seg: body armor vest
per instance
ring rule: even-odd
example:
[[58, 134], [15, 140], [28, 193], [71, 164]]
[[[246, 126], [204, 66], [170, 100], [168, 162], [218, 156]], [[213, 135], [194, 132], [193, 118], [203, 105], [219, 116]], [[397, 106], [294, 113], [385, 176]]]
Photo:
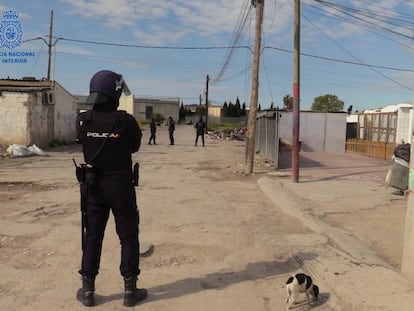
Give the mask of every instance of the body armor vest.
[[80, 114], [78, 119], [80, 131], [78, 138], [83, 147], [84, 161], [98, 171], [130, 171], [132, 166], [130, 138], [126, 130], [126, 117], [127, 113], [125, 111], [103, 112], [95, 111], [91, 110]]

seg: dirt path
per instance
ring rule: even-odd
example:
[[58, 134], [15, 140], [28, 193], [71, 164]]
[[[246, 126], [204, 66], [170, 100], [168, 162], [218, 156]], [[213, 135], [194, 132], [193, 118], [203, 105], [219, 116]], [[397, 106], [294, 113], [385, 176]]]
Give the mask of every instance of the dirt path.
[[[244, 177], [243, 142], [208, 140], [205, 148], [193, 146], [194, 133], [192, 127], [178, 126], [176, 133], [176, 145], [168, 146], [168, 132], [163, 128], [158, 129], [157, 146], [143, 144], [141, 150], [134, 158], [142, 164], [138, 200], [141, 216], [141, 242], [154, 244], [154, 254], [141, 260], [142, 272], [139, 285], [149, 289], [150, 298], [138, 308], [142, 310], [277, 310], [284, 298], [283, 284], [288, 275], [301, 267], [292, 257], [283, 237], [293, 228], [299, 233], [307, 233], [307, 229], [274, 207], [271, 201], [261, 193], [256, 181], [260, 174]], [[84, 309], [74, 298], [79, 285], [80, 237], [79, 199], [78, 186], [73, 174], [72, 157], [81, 162], [80, 149], [71, 147], [48, 151], [49, 156], [0, 160], [0, 199], [1, 203], [0, 230], [0, 310], [40, 310], [61, 309], [80, 310]], [[122, 310], [122, 280], [119, 274], [119, 245], [111, 218], [106, 231], [100, 274], [97, 279], [97, 301], [100, 310]], [[149, 139], [145, 131], [143, 143]]]
[[[331, 254], [331, 258], [340, 258], [328, 239], [313, 232], [294, 217], [282, 211], [262, 192], [257, 182], [260, 177], [268, 175], [273, 169], [260, 161], [256, 162], [255, 175], [244, 176], [244, 142], [206, 139], [206, 148], [194, 146], [194, 128], [187, 126], [177, 126], [175, 146], [168, 145], [168, 133], [164, 127], [158, 129], [156, 146], [146, 144], [149, 137], [148, 131], [144, 132], [142, 149], [133, 158], [141, 164], [140, 185], [137, 189], [141, 221], [140, 232], [141, 243], [154, 245], [153, 255], [141, 259], [141, 273], [139, 286], [149, 289], [149, 298], [134, 309], [145, 310], [247, 310], [284, 310], [285, 291], [284, 284], [290, 274], [305, 268], [304, 261], [315, 259], [322, 254]], [[79, 190], [74, 175], [72, 158], [82, 162], [80, 148], [72, 147], [48, 150], [49, 156], [0, 160], [0, 310], [85, 310], [74, 298], [80, 282], [78, 273], [80, 258], [80, 231]], [[119, 272], [119, 245], [111, 218], [106, 231], [100, 273], [96, 280], [97, 310], [126, 310], [122, 305], [123, 285]], [[336, 308], [336, 297], [321, 285], [322, 299], [312, 310], [346, 310]], [[332, 224], [339, 219], [330, 214], [326, 216]], [[307, 303], [301, 303], [296, 310], [307, 310]], [[366, 310], [355, 307], [348, 310]], [[399, 255], [391, 252], [392, 259]], [[353, 223], [349, 220], [341, 225]]]

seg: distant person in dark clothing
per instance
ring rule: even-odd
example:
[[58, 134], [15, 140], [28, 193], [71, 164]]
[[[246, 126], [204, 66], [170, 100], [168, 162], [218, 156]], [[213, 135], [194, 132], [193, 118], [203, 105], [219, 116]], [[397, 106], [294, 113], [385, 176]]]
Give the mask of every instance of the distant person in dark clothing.
[[170, 145], [174, 145], [174, 137], [175, 123], [172, 117], [170, 116], [168, 119], [168, 129], [169, 133]]
[[196, 134], [195, 145], [196, 147], [198, 142], [199, 137], [201, 137], [202, 141], [203, 147], [205, 146], [204, 135], [206, 127], [205, 121], [204, 123], [202, 116], [200, 118], [195, 125], [196, 130]]
[[150, 130], [151, 136], [150, 136], [148, 144], [151, 145], [151, 141], [153, 141], [153, 144], [156, 145], [156, 123], [154, 118], [151, 118], [150, 126]]

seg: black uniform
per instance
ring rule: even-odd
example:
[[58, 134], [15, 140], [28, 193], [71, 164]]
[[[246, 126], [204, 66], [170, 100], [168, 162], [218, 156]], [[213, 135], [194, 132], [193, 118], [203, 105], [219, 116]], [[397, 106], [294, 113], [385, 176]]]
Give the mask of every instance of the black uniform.
[[206, 125], [204, 121], [200, 118], [198, 122], [195, 124], [196, 132], [195, 146], [197, 146], [198, 140], [201, 135], [202, 141], [203, 148], [205, 145], [204, 136]]
[[87, 169], [84, 185], [86, 209], [86, 217], [87, 229], [80, 273], [93, 279], [98, 274], [104, 233], [110, 210], [114, 215], [117, 233], [121, 243], [121, 260], [120, 271], [122, 276], [127, 277], [139, 275], [139, 245], [138, 234], [139, 214], [137, 209], [135, 188], [132, 182], [132, 163], [131, 154], [137, 151], [140, 147], [142, 134], [138, 124], [133, 116], [123, 111], [105, 111], [104, 106], [100, 109], [79, 114], [77, 121], [77, 132], [79, 140], [82, 145], [85, 162], [91, 166]]
[[125, 291], [123, 305], [132, 306], [147, 298], [148, 294], [146, 289], [136, 288], [137, 277], [140, 273], [139, 266], [139, 244], [138, 233], [139, 215], [136, 202], [136, 195], [134, 185], [137, 185], [137, 174], [132, 174], [132, 154], [140, 149], [142, 133], [137, 122], [133, 116], [123, 111], [117, 111], [120, 96], [122, 92], [130, 93], [129, 89], [121, 75], [109, 70], [101, 70], [92, 77], [90, 83], [90, 93], [85, 103], [93, 104], [92, 110], [79, 114], [76, 125], [78, 141], [82, 144], [85, 164], [76, 167], [76, 175], [81, 187], [82, 237], [82, 260], [80, 273], [82, 277], [82, 287], [78, 292], [77, 298], [86, 306], [95, 306], [95, 278], [99, 271], [100, 261], [105, 228], [108, 220], [110, 209], [114, 215], [117, 233], [121, 243], [121, 257], [120, 272], [124, 279]]
[[155, 146], [156, 142], [156, 123], [154, 118], [152, 118], [150, 124], [150, 135], [151, 133], [148, 144], [152, 144], [151, 143], [152, 140]]
[[168, 129], [169, 133], [170, 145], [174, 145], [174, 138], [175, 124], [174, 119], [173, 121], [172, 117], [169, 117], [168, 122]]

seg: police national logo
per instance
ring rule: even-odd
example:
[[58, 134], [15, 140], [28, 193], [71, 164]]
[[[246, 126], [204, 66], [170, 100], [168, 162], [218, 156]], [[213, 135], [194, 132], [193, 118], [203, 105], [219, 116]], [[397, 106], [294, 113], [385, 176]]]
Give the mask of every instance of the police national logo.
[[19, 16], [18, 12], [12, 10], [8, 10], [3, 13], [3, 19], [0, 25], [0, 38], [1, 46], [11, 49], [15, 48], [21, 44], [22, 37], [23, 33], [21, 23], [18, 18]]

